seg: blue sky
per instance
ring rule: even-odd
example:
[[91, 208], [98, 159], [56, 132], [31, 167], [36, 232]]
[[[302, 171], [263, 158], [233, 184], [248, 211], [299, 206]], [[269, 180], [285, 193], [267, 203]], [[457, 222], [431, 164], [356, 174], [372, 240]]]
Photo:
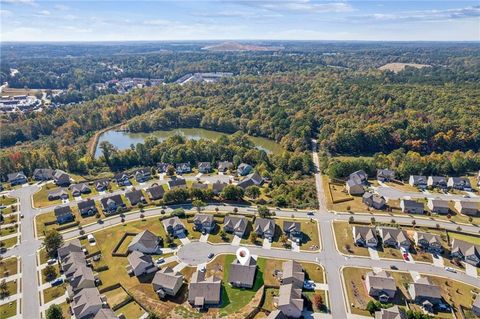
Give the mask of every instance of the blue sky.
[[480, 1], [337, 1], [291, 0], [262, 1], [258, 0], [206, 1], [128, 1], [124, 0], [110, 1], [52, 1], [30, 0], [0, 0], [1, 41], [111, 41], [144, 40], [261, 39], [324, 40], [389, 40], [400, 41], [417, 40], [452, 41], [480, 41]]

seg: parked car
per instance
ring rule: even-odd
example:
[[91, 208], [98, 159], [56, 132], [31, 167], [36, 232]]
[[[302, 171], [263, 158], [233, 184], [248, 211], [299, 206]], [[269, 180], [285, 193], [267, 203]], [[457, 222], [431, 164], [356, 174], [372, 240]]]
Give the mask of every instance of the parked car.
[[164, 258], [160, 258], [158, 259], [154, 262], [158, 265], [159, 265], [165, 262], [165, 259]]
[[305, 282], [304, 280], [303, 288], [307, 290], [313, 290], [315, 289], [315, 285], [314, 281], [310, 280], [306, 280]]
[[405, 261], [409, 261], [409, 257], [407, 253], [405, 253], [404, 252], [403, 257]]
[[455, 273], [457, 272], [454, 268], [450, 267], [445, 267], [445, 270], [450, 272]]
[[398, 270], [398, 267], [393, 265], [392, 266], [391, 264], [390, 269], [394, 270]]
[[93, 235], [92, 234], [88, 234], [87, 237], [88, 242], [92, 244], [95, 244], [96, 242], [96, 241]]
[[62, 285], [61, 284], [63, 283], [63, 279], [62, 278], [58, 278], [54, 280], [51, 283], [52, 288], [54, 286]]
[[207, 257], [210, 259], [214, 257], [214, 253], [209, 253]]
[[312, 216], [314, 215], [314, 212], [307, 212], [307, 215]]
[[57, 259], [53, 258], [48, 260], [47, 259], [47, 264], [50, 265], [52, 265], [56, 263], [57, 261]]

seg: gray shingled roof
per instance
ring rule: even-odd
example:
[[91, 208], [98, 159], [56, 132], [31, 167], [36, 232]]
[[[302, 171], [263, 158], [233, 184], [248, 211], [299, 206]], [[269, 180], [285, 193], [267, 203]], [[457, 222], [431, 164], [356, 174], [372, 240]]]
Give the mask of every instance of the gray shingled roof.
[[182, 282], [184, 278], [182, 274], [179, 273], [174, 271], [171, 267], [166, 267], [156, 272], [151, 284], [163, 287], [168, 289], [172, 289], [176, 286], [179, 281]]
[[230, 268], [228, 281], [231, 283], [240, 283], [251, 287], [254, 283], [257, 263], [254, 258], [250, 257], [248, 261], [244, 265], [240, 263], [239, 259], [235, 259], [231, 264]]
[[139, 243], [148, 249], [153, 249], [157, 247], [158, 245], [158, 236], [157, 236], [150, 231], [149, 230], [145, 230], [140, 233], [137, 234], [131, 241], [128, 247], [129, 248], [138, 243]]

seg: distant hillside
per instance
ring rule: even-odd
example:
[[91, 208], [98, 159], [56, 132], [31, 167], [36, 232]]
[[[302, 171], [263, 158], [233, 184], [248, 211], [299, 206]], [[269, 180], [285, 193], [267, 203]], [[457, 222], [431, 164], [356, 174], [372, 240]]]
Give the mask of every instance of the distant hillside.
[[276, 51], [284, 49], [281, 47], [267, 46], [263, 46], [251, 44], [242, 44], [235, 42], [225, 42], [218, 44], [201, 48], [204, 50], [213, 51]]
[[396, 73], [401, 71], [405, 69], [405, 67], [409, 66], [410, 67], [419, 68], [430, 67], [431, 65], [424, 64], [408, 63], [389, 63], [377, 68], [380, 70], [388, 70], [392, 71]]

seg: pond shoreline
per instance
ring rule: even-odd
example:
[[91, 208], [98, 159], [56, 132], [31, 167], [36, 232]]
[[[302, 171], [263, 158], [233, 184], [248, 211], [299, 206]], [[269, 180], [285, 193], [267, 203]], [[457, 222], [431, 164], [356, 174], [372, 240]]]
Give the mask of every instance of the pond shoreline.
[[[228, 133], [202, 128], [174, 128], [166, 130], [157, 130], [149, 132], [134, 132], [119, 130], [118, 128], [125, 124], [122, 123], [100, 131], [94, 136], [95, 139], [89, 149], [89, 153], [96, 158], [101, 156], [98, 145], [105, 140], [111, 143], [120, 150], [128, 149], [133, 144], [143, 143], [146, 137], [152, 136], [157, 137], [161, 142], [172, 136], [178, 134], [182, 135], [188, 139], [195, 140], [205, 139], [208, 140], [215, 140], [220, 137], [232, 135], [232, 133]], [[285, 150], [280, 144], [273, 140], [263, 137], [258, 137], [247, 135], [256, 148], [266, 151], [268, 153], [275, 153], [282, 152]]]

